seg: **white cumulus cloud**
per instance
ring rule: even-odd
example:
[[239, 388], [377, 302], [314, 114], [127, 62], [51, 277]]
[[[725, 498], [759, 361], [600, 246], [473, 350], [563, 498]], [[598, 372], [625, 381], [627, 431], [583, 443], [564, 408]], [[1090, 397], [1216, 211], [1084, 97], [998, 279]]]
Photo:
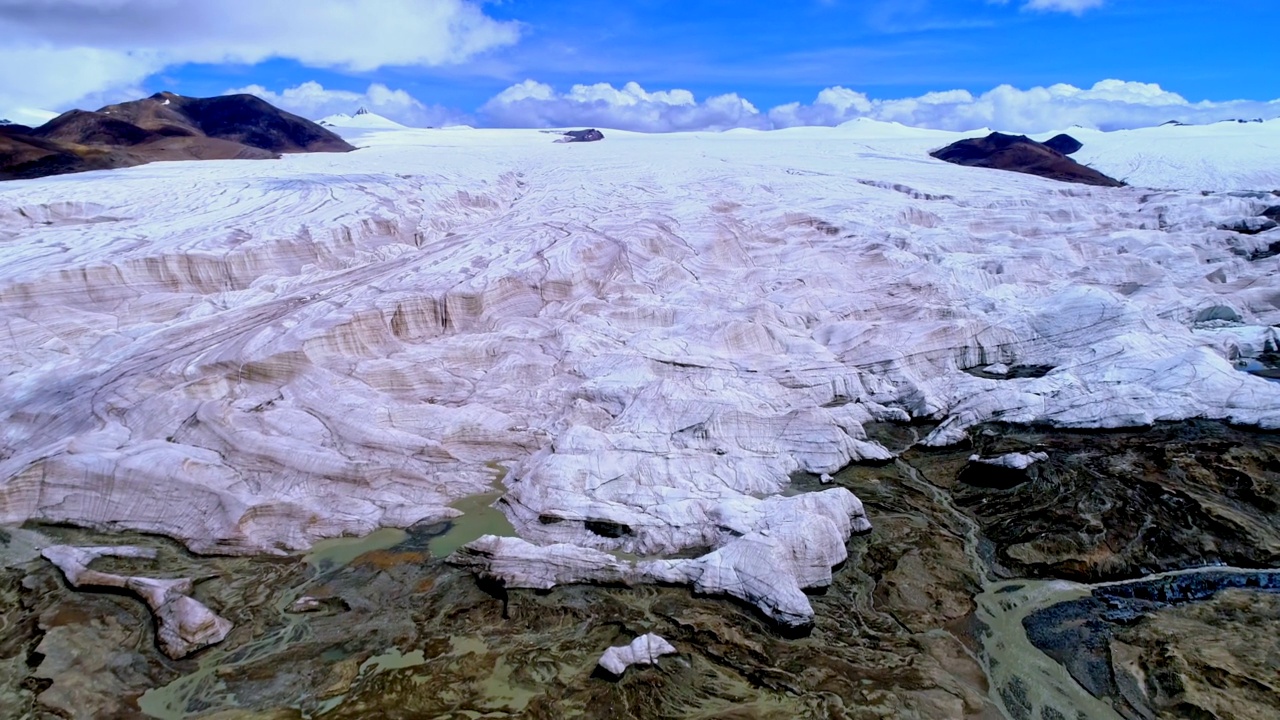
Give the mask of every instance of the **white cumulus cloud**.
[[1086, 89], [1066, 84], [1021, 89], [1005, 84], [978, 95], [965, 90], [938, 91], [908, 98], [876, 99], [862, 92], [835, 85], [819, 92], [813, 103], [792, 102], [761, 113], [750, 101], [734, 93], [700, 100], [684, 88], [649, 92], [634, 82], [617, 89], [610, 84], [577, 85], [562, 93], [545, 84], [528, 79], [499, 93], [478, 110], [482, 124], [506, 127], [558, 127], [586, 125], [651, 132], [744, 128], [775, 129], [801, 126], [833, 126], [862, 117], [912, 126], [961, 131], [988, 128], [1025, 133], [1061, 129], [1076, 125], [1104, 130], [1113, 130], [1156, 125], [1172, 120], [1196, 124], [1232, 119], [1274, 118], [1280, 116], [1280, 101], [1193, 102], [1156, 84], [1105, 79]]
[[387, 66], [440, 66], [464, 62], [483, 52], [518, 42], [521, 30], [520, 24], [492, 19], [476, 0], [189, 0], [0, 0], [0, 87], [0, 103], [60, 108], [86, 95], [134, 85], [167, 67], [185, 63], [255, 63], [274, 58], [293, 59], [304, 65], [360, 72]]
[[371, 84], [363, 93], [326, 88], [318, 82], [310, 81], [276, 92], [259, 85], [227, 90], [226, 94], [245, 93], [257, 96], [276, 106], [299, 115], [316, 120], [339, 113], [352, 114], [362, 107], [390, 119], [412, 127], [438, 127], [446, 125], [467, 123], [471, 120], [461, 113], [441, 106], [425, 104], [403, 90], [390, 88], [380, 83]]
[[648, 132], [663, 132], [687, 130], [719, 130], [741, 127], [767, 129], [770, 125], [768, 118], [749, 102], [736, 94], [718, 95], [699, 102], [690, 91], [681, 89], [649, 92], [633, 81], [618, 89], [609, 84], [575, 85], [566, 92], [558, 92], [549, 85], [528, 80], [508, 88], [486, 102], [478, 111], [484, 124], [502, 127], [559, 127], [583, 125]]
[[1155, 84], [1104, 79], [1086, 90], [1066, 84], [1020, 89], [1005, 84], [977, 96], [963, 90], [933, 92], [917, 97], [894, 99], [872, 99], [863, 94], [839, 87], [822, 90], [811, 105], [795, 103], [774, 108], [768, 114], [774, 128], [808, 125], [834, 125], [861, 117], [922, 127], [951, 130], [971, 130], [984, 127], [1017, 132], [1042, 132], [1076, 125], [1104, 130], [1113, 130], [1156, 125], [1172, 120], [1190, 123], [1204, 123], [1232, 119], [1272, 118], [1280, 116], [1280, 101], [1192, 102]]

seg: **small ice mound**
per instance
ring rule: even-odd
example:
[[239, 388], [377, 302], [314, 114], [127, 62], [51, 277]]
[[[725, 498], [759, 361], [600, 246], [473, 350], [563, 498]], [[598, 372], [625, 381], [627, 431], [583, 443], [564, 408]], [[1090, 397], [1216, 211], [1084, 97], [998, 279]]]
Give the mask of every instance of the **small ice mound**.
[[614, 677], [621, 677], [631, 665], [655, 665], [662, 656], [678, 653], [675, 647], [658, 635], [650, 633], [639, 637], [626, 646], [611, 647], [604, 652], [599, 661], [599, 666]]
[[1012, 453], [990, 458], [984, 458], [976, 454], [969, 457], [969, 462], [1010, 469], [1023, 470], [1038, 462], [1049, 460], [1048, 454], [1043, 452], [1027, 453]]
[[979, 378], [995, 380], [1034, 379], [1044, 377], [1056, 368], [1052, 365], [1030, 365], [998, 363], [982, 367], [965, 369], [964, 372]]
[[1195, 315], [1193, 321], [1196, 325], [1217, 324], [1221, 323], [1236, 324], [1244, 322], [1238, 310], [1228, 305], [1222, 304], [1215, 304], [1199, 309]]
[[993, 457], [983, 457], [977, 454], [970, 456], [969, 461], [958, 477], [959, 481], [969, 486], [999, 489], [1009, 489], [1033, 478], [1029, 471], [1034, 465], [1049, 460], [1048, 454], [1043, 452], [1032, 453], [1010, 453]]

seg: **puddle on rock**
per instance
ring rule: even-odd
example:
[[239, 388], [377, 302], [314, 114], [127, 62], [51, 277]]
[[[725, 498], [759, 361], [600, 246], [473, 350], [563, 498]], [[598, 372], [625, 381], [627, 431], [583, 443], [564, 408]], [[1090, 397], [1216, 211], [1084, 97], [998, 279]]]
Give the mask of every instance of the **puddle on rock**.
[[1275, 382], [1280, 382], [1280, 361], [1280, 356], [1271, 355], [1260, 358], [1243, 358], [1236, 361], [1235, 366], [1237, 370], [1244, 372]]

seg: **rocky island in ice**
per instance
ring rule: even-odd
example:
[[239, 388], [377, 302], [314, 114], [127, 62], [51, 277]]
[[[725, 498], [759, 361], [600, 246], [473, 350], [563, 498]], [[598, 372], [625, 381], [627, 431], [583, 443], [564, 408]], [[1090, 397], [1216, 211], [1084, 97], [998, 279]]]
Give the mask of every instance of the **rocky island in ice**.
[[[456, 499], [490, 490], [496, 461], [509, 466], [499, 504], [519, 538], [483, 537], [454, 559], [516, 587], [580, 581], [673, 582], [745, 599], [785, 626], [803, 627], [813, 615], [803, 590], [828, 584], [850, 534], [869, 529], [861, 503], [843, 487], [785, 498], [794, 473], [829, 474], [850, 463], [893, 459], [865, 430], [871, 424], [925, 422], [921, 442], [937, 446], [961, 442], [973, 425], [994, 420], [1075, 428], [1116, 428], [1201, 416], [1268, 428], [1280, 427], [1280, 385], [1238, 369], [1235, 363], [1278, 350], [1280, 233], [1236, 231], [1280, 203], [1272, 192], [1230, 192], [1272, 177], [1255, 164], [1230, 174], [1239, 133], [1257, 133], [1275, 168], [1277, 123], [1230, 129], [1193, 147], [1164, 127], [1118, 141], [1072, 130], [1085, 146], [1074, 157], [1132, 185], [1122, 188], [1068, 185], [1019, 174], [949, 165], [927, 155], [961, 136], [864, 122], [834, 129], [646, 136], [610, 131], [606, 142], [561, 145], [534, 131], [358, 129], [358, 152], [253, 162], [176, 163], [4, 184], [0, 195], [0, 523], [39, 521], [167, 534], [199, 553], [286, 553], [326, 538], [457, 517]], [[1190, 178], [1152, 160], [1162, 143], [1200, 154], [1202, 175]]]

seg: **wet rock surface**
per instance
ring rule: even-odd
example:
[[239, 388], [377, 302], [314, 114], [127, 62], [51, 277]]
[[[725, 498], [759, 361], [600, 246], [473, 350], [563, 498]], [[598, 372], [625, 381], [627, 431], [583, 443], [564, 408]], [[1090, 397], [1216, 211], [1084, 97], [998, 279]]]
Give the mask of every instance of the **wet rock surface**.
[[[978, 521], [993, 563], [991, 568], [999, 577], [1061, 578], [1083, 582], [1128, 579], [1162, 571], [1216, 564], [1250, 567], [1280, 566], [1280, 530], [1275, 523], [1280, 505], [1280, 435], [1241, 430], [1214, 423], [1193, 421], [1128, 432], [1102, 433], [1027, 432], [988, 428], [974, 434], [974, 445], [984, 457], [1013, 452], [1043, 451], [1049, 456], [1026, 482], [1004, 488], [962, 484], [954, 488], [955, 501]], [[969, 461], [940, 454], [935, 457], [943, 472], [953, 463]]]
[[[868, 431], [902, 456], [899, 460], [848, 467], [825, 486], [817, 476], [796, 475], [793, 494], [843, 486], [861, 499], [875, 530], [848, 540], [848, 560], [833, 571], [829, 588], [809, 593], [815, 624], [808, 637], [788, 637], [757, 608], [727, 598], [702, 595], [686, 587], [588, 585], [522, 590], [482, 581], [443, 562], [438, 525], [353, 543], [355, 550], [286, 558], [193, 556], [167, 540], [52, 527], [7, 531], [0, 546], [0, 706], [30, 717], [616, 718], [620, 717], [835, 718], [923, 718], [1076, 717], [1020, 670], [1024, 657], [998, 649], [1001, 628], [983, 625], [975, 598], [994, 582], [1026, 579], [1131, 580], [1155, 571], [1223, 562], [1260, 568], [1277, 564], [1277, 436], [1195, 421], [1136, 432], [1091, 434], [992, 426], [974, 428], [970, 444], [945, 450], [906, 449], [929, 428], [887, 424]], [[1106, 706], [1147, 708], [1145, 717], [1184, 717], [1192, 706], [1207, 717], [1271, 717], [1280, 705], [1274, 685], [1275, 596], [1249, 587], [1223, 589], [1204, 584], [1146, 598], [1106, 638], [1111, 686], [1094, 686]], [[193, 597], [235, 624], [223, 642], [176, 661], [159, 651], [147, 606], [130, 596], [76, 591], [32, 548], [58, 544], [154, 547], [157, 559], [101, 558], [92, 569], [113, 574], [192, 577]], [[601, 654], [653, 632], [681, 651], [652, 666], [633, 666], [617, 681], [597, 676]], [[1026, 480], [1006, 488], [962, 482], [971, 459], [1044, 452], [1048, 457], [1025, 467]], [[1081, 593], [1102, 606], [1084, 610], [1081, 628], [1116, 609], [1086, 589]]]
[[1280, 680], [1274, 672], [1280, 665], [1280, 643], [1276, 640], [1280, 622], [1280, 573], [1242, 575], [1210, 572], [1149, 583], [1136, 583], [1095, 590], [1090, 597], [1057, 605], [1037, 612], [1023, 621], [1034, 644], [1067, 667], [1073, 677], [1094, 695], [1113, 698], [1117, 709], [1124, 718], [1274, 718], [1280, 698]]

